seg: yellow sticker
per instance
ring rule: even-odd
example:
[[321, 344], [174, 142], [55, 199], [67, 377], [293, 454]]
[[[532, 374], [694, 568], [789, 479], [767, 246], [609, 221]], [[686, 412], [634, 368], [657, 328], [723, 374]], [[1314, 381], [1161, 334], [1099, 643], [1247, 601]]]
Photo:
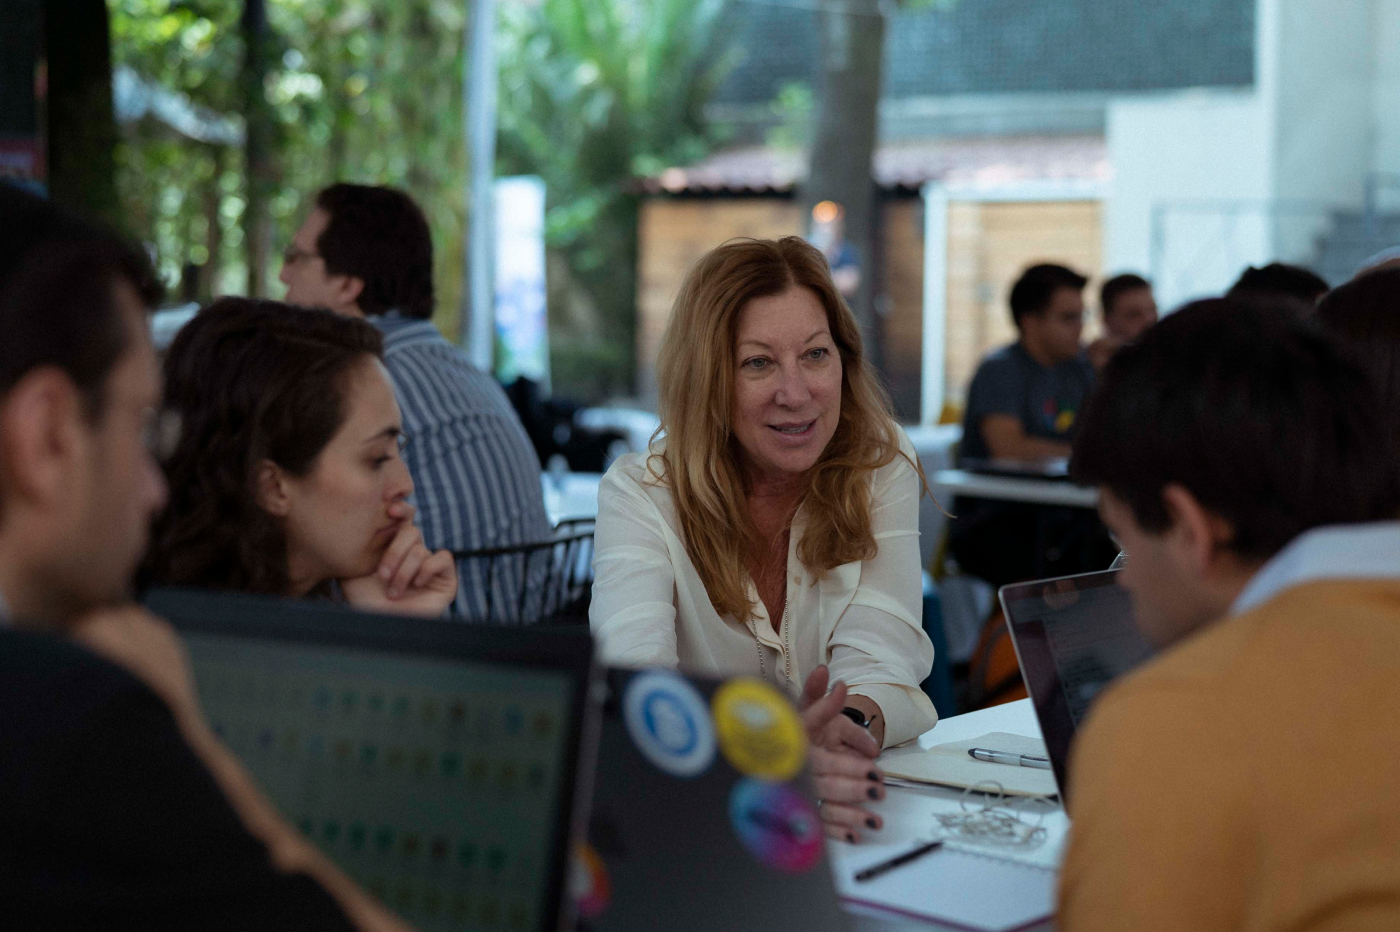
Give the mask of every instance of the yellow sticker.
[[1064, 433], [1069, 431], [1074, 425], [1076, 418], [1076, 411], [1064, 410], [1059, 413], [1055, 423], [1055, 428], [1058, 433]]
[[801, 721], [789, 701], [769, 684], [749, 677], [728, 681], [715, 692], [712, 702], [714, 722], [721, 751], [730, 764], [745, 775], [768, 781], [787, 781], [798, 773], [805, 758], [807, 740]]

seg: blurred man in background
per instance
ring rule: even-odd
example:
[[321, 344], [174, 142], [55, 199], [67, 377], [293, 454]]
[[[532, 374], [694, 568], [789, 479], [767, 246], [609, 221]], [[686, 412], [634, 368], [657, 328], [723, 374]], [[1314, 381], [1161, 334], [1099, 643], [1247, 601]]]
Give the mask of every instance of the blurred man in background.
[[[384, 362], [391, 376], [409, 442], [403, 453], [415, 485], [414, 501], [425, 544], [432, 550], [471, 551], [533, 543], [549, 539], [552, 529], [544, 507], [540, 461], [503, 389], [490, 374], [475, 368], [460, 349], [446, 340], [434, 324], [433, 251], [427, 219], [408, 195], [395, 189], [341, 183], [324, 189], [288, 248], [280, 278], [287, 287], [287, 302], [369, 319], [384, 335]], [[485, 562], [465, 561], [459, 568], [459, 594], [452, 613], [469, 621], [487, 620], [489, 598]], [[508, 590], [524, 583], [509, 574], [495, 585]], [[515, 599], [495, 598], [492, 605], [515, 604]]]
[[1104, 333], [1087, 348], [1087, 356], [1097, 372], [1102, 370], [1114, 353], [1123, 346], [1135, 341], [1158, 320], [1158, 308], [1149, 281], [1135, 274], [1128, 273], [1118, 275], [1104, 282], [1100, 290], [1100, 303]]

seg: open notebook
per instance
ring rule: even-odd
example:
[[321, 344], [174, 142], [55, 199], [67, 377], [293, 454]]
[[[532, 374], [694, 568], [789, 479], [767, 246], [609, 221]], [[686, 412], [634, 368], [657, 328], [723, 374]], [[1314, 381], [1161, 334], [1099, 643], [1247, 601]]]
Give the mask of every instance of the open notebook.
[[863, 882], [853, 879], [858, 871], [906, 852], [917, 845], [905, 844], [863, 845], [841, 860], [834, 870], [838, 894], [845, 902], [867, 908], [950, 924], [980, 932], [1010, 932], [1039, 922], [1054, 914], [1056, 872], [1049, 868], [948, 844], [910, 863]]
[[962, 741], [938, 745], [927, 749], [911, 748], [904, 752], [891, 752], [881, 759], [880, 766], [887, 776], [914, 782], [965, 788], [987, 781], [996, 781], [1006, 795], [1056, 795], [1057, 787], [1053, 771], [974, 760], [967, 752], [974, 747], [1042, 757], [1048, 753], [1042, 740], [1018, 735], [997, 732]]

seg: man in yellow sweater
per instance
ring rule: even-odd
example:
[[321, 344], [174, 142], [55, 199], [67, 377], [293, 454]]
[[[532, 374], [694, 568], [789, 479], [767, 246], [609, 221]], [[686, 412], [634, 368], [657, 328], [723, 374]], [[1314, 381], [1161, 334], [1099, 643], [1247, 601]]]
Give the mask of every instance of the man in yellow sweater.
[[1400, 513], [1400, 452], [1365, 375], [1322, 335], [1279, 310], [1228, 299], [1200, 302], [1177, 312], [1114, 358], [1082, 422], [1071, 469], [1077, 480], [1101, 487], [1101, 515], [1129, 555], [1120, 580], [1132, 595], [1139, 624], [1162, 652], [1100, 696], [1072, 752], [1068, 796], [1073, 828], [1061, 882], [1059, 927], [1065, 930], [1400, 930]]

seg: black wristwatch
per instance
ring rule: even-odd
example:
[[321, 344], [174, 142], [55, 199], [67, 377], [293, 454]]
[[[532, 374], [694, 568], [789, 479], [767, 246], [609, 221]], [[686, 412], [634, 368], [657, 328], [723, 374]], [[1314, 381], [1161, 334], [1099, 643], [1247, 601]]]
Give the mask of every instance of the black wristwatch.
[[869, 729], [870, 723], [863, 711], [855, 707], [847, 706], [842, 709], [841, 713], [863, 728]]

